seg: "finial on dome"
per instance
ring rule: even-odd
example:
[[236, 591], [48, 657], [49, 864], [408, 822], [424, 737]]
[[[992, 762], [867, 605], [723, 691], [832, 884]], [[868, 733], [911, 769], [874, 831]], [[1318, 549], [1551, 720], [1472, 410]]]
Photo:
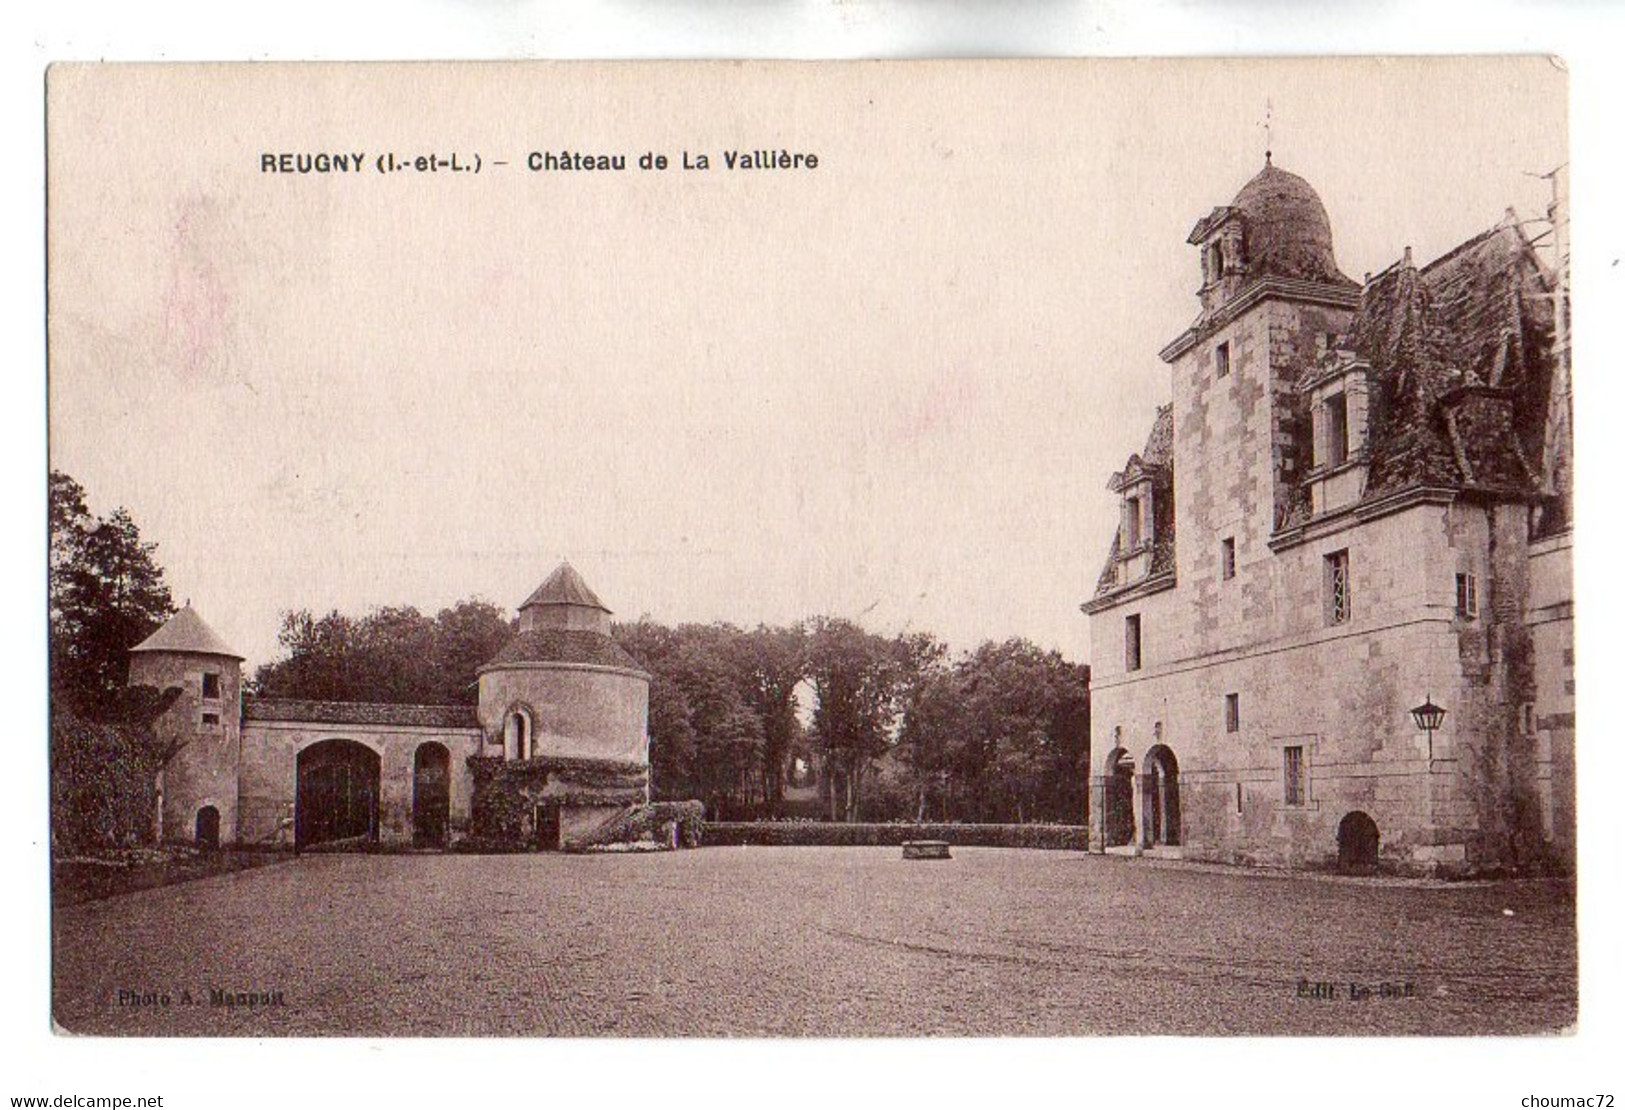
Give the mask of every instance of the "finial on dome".
[[1266, 167], [1272, 166], [1272, 152], [1273, 140], [1272, 136], [1273, 106], [1271, 98], [1266, 98], [1266, 115], [1264, 126], [1266, 137]]

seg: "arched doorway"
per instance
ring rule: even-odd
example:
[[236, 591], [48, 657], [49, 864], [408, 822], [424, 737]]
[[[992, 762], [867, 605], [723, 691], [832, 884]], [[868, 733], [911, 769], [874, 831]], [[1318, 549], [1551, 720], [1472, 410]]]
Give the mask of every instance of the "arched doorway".
[[1181, 822], [1177, 760], [1169, 747], [1159, 744], [1149, 750], [1145, 759], [1145, 771], [1143, 781], [1146, 846], [1178, 846], [1181, 842]]
[[1132, 761], [1124, 749], [1118, 748], [1109, 753], [1106, 762], [1105, 804], [1103, 818], [1106, 848], [1132, 844], [1134, 840], [1133, 787], [1134, 770]]
[[1344, 870], [1355, 871], [1370, 871], [1377, 867], [1380, 845], [1380, 834], [1375, 821], [1367, 814], [1361, 811], [1351, 811], [1340, 821], [1337, 835], [1339, 867]]
[[376, 842], [378, 833], [378, 802], [380, 790], [380, 756], [364, 745], [346, 738], [321, 741], [302, 750], [297, 757], [297, 781], [295, 819], [295, 850], [338, 841]]
[[197, 811], [195, 825], [195, 845], [203, 849], [218, 849], [220, 842], [220, 813], [214, 805], [205, 805]]
[[444, 744], [430, 741], [420, 745], [416, 750], [414, 758], [413, 796], [414, 842], [417, 846], [441, 846], [445, 845], [449, 821], [450, 796], [449, 767], [450, 753]]

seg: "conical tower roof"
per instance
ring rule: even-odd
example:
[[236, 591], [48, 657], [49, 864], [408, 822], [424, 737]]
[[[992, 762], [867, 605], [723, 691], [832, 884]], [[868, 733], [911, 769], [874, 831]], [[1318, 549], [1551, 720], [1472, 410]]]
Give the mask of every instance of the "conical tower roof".
[[612, 612], [596, 595], [569, 562], [565, 561], [559, 565], [519, 608], [523, 610], [535, 606], [560, 605], [595, 608], [607, 613]]
[[184, 652], [218, 655], [242, 660], [244, 657], [232, 650], [225, 642], [196, 612], [188, 603], [159, 629], [144, 641], [132, 648], [131, 652]]

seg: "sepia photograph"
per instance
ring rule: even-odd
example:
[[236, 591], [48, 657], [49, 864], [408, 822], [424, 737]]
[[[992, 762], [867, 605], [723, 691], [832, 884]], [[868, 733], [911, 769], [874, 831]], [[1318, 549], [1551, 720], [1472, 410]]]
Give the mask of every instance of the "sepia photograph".
[[1549, 58], [861, 64], [54, 66], [48, 76], [52, 1018], [60, 1034], [681, 1037], [1564, 1033], [1576, 1022], [1575, 754], [1565, 72]]

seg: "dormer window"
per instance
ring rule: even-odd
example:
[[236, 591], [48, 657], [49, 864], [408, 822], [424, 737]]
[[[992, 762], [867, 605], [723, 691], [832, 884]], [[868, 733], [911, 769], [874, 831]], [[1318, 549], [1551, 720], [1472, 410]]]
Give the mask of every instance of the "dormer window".
[[1338, 510], [1359, 500], [1365, 493], [1369, 365], [1343, 350], [1334, 350], [1323, 358], [1319, 367], [1298, 388], [1307, 395], [1307, 408], [1312, 421], [1312, 468], [1308, 475], [1313, 514]]
[[1131, 552], [1139, 548], [1142, 541], [1142, 503], [1140, 497], [1127, 497], [1124, 502], [1124, 516], [1125, 548]]
[[1322, 403], [1323, 434], [1320, 438], [1325, 457], [1316, 461], [1328, 467], [1340, 466], [1347, 461], [1349, 454], [1349, 430], [1347, 397], [1345, 393], [1339, 392], [1327, 397]]
[[1208, 245], [1207, 252], [1207, 263], [1208, 279], [1210, 283], [1218, 280], [1223, 277], [1225, 272], [1223, 251], [1221, 242], [1216, 241]]

